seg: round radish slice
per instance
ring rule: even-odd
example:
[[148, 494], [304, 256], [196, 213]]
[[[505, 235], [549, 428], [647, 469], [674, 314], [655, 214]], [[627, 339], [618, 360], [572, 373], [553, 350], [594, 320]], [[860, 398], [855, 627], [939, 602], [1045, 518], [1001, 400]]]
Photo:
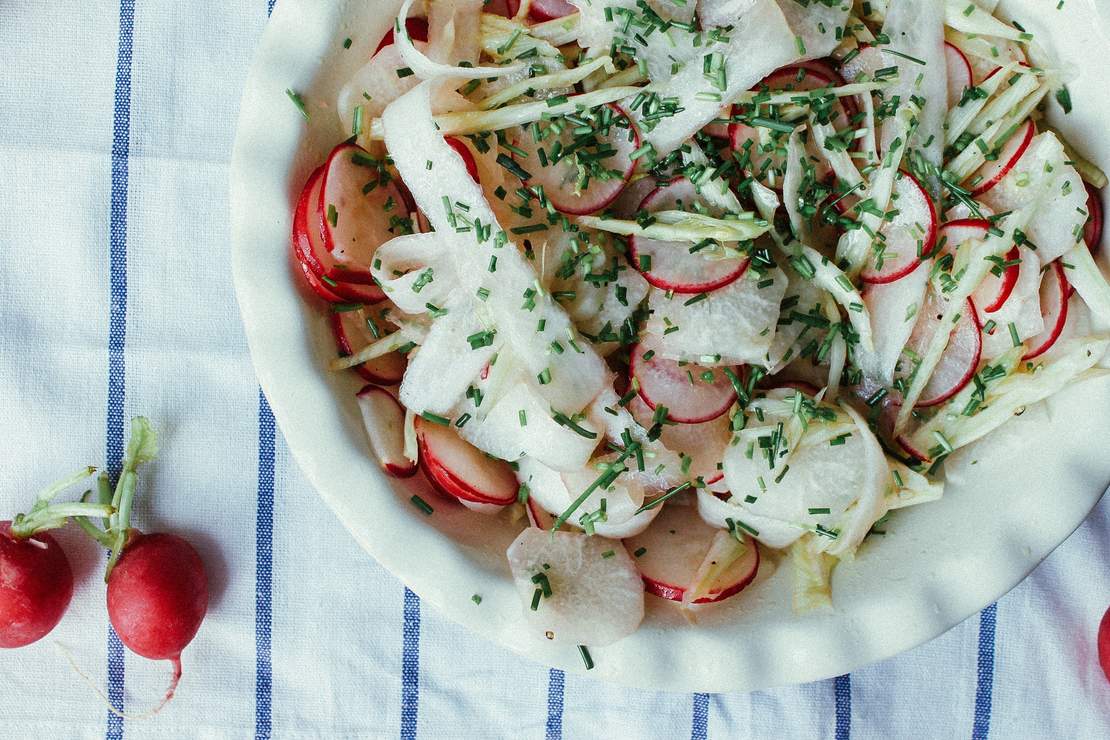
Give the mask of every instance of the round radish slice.
[[1051, 269], [1047, 270], [1042, 278], [1040, 293], [1040, 302], [1045, 328], [1042, 333], [1025, 341], [1028, 349], [1023, 359], [1028, 360], [1039, 356], [1051, 348], [1061, 335], [1067, 319], [1068, 309], [1068, 298], [1072, 290], [1061, 262], [1057, 260], [1051, 264]]
[[[517, 536], [506, 552], [513, 578], [519, 594], [525, 619], [534, 634], [564, 645], [604, 646], [617, 641], [636, 631], [644, 616], [644, 588], [634, 562], [619, 541], [575, 532], [546, 532], [529, 526]], [[538, 590], [539, 595], [535, 610], [531, 606]]]
[[[318, 209], [324, 249], [322, 253], [316, 253], [325, 275], [336, 281], [373, 285], [370, 269], [374, 253], [379, 245], [399, 234], [391, 219], [408, 215], [406, 200], [400, 189], [392, 182], [382, 182], [377, 171], [360, 164], [361, 158], [371, 159], [366, 151], [353, 144], [342, 144], [332, 151], [325, 166]], [[369, 182], [378, 184], [366, 193]]]
[[518, 485], [513, 470], [508, 463], [488, 457], [474, 447], [462, 440], [453, 428], [417, 417], [416, 422], [420, 461], [428, 478], [440, 490], [454, 497], [480, 503], [506, 505], [516, 500]]
[[404, 431], [405, 411], [393, 395], [384, 389], [373, 385], [367, 385], [358, 392], [357, 399], [368, 438], [371, 450], [385, 472], [392, 476], [400, 478], [410, 477], [416, 473], [417, 463], [404, 456]]
[[[535, 502], [533, 498], [529, 497], [525, 506], [527, 517], [531, 526], [544, 530], [551, 530], [555, 523], [556, 517], [545, 510]], [[569, 528], [564, 524], [561, 529], [565, 530]]]
[[296, 265], [298, 273], [302, 275], [307, 286], [316, 296], [329, 303], [336, 303], [343, 302], [343, 298], [337, 295], [329, 289], [311, 269], [311, 267], [304, 261], [295, 258]]
[[955, 46], [945, 41], [944, 47], [948, 84], [948, 108], [953, 108], [959, 103], [966, 89], [972, 87], [972, 68], [965, 54]]
[[478, 166], [473, 154], [464, 142], [459, 138], [452, 136], [447, 136], [445, 139], [446, 143], [462, 157], [467, 171], [475, 183], [479, 183]]
[[1036, 133], [1035, 126], [1032, 120], [1026, 120], [1002, 147], [998, 154], [997, 159], [985, 162], [974, 174], [971, 179], [973, 196], [978, 196], [992, 189], [1011, 171], [1028, 149]]
[[574, 13], [578, 12], [578, 9], [565, 0], [532, 0], [529, 12], [529, 17], [536, 21], [542, 22], [564, 17]]
[[[1020, 267], [1016, 262], [1020, 257], [1020, 250], [1015, 245], [1005, 256], [1005, 261], [1015, 263], [1001, 269], [1001, 275], [997, 274], [992, 270], [982, 281], [971, 297], [977, 309], [984, 313], [993, 313], [1001, 308], [1012, 293], [1018, 279]], [[971, 239], [982, 241], [986, 239], [991, 226], [990, 221], [978, 219], [962, 219], [947, 223], [941, 228], [939, 241], [943, 244], [944, 253], [954, 255], [959, 246]]]
[[[633, 235], [629, 240], [630, 260], [641, 272], [649, 283], [662, 289], [684, 294], [707, 292], [731, 283], [743, 274], [748, 264], [747, 258], [732, 257], [716, 260], [707, 258], [697, 253], [690, 253], [690, 243], [663, 241]], [[640, 204], [638, 211], [692, 210], [692, 205], [700, 199], [692, 182], [684, 177], [677, 177], [648, 194]]]
[[616, 199], [632, 175], [635, 165], [631, 156], [640, 145], [639, 132], [627, 113], [619, 105], [611, 104], [578, 114], [587, 119], [592, 133], [576, 137], [571, 126], [565, 126], [560, 134], [548, 127], [540, 126], [542, 139], [536, 142], [533, 127], [529, 127], [516, 144], [527, 156], [513, 155], [522, 172], [522, 181], [529, 186], [541, 186], [548, 201], [560, 212], [572, 215], [585, 215], [603, 209]]
[[1085, 182], [1085, 186], [1088, 195], [1087, 208], [1089, 216], [1084, 231], [1084, 239], [1089, 249], [1093, 252], [1097, 251], [1102, 239], [1103, 223], [1103, 209], [1100, 194], [1091, 184]]
[[1110, 681], [1110, 607], [1104, 614], [1099, 625], [1097, 646], [1099, 661], [1104, 674], [1108, 681]]
[[[759, 565], [759, 553], [755, 542], [744, 534], [742, 543], [727, 532], [709, 525], [700, 516], [695, 505], [663, 504], [663, 510], [649, 528], [640, 535], [625, 540], [625, 546], [631, 552], [640, 553], [634, 560], [643, 580], [647, 592], [665, 599], [700, 604], [722, 601], [738, 593], [755, 579]], [[696, 587], [702, 595], [689, 599], [687, 591]]]
[[309, 178], [299, 198], [293, 214], [291, 246], [295, 257], [316, 279], [325, 293], [313, 287], [317, 294], [329, 301], [328, 294], [338, 297], [339, 301], [374, 303], [384, 299], [384, 294], [378, 286], [353, 284], [336, 280], [326, 274], [319, 257], [325, 253], [320, 227], [317, 208], [323, 181], [324, 167], [319, 167]]
[[[953, 396], [969, 383], [979, 365], [982, 349], [981, 327], [974, 304], [968, 299], [956, 325], [951, 331], [948, 344], [917, 403], [918, 408], [940, 404]], [[941, 299], [931, 292], [926, 300], [908, 345], [920, 356], [938, 326], [938, 322], [944, 310]]]
[[[405, 21], [406, 31], [413, 42], [428, 42], [428, 24], [426, 19], [417, 17], [408, 17]], [[394, 43], [394, 29], [392, 24], [376, 48], [373, 55], [375, 55], [384, 48]]]
[[861, 278], [867, 283], [890, 283], [912, 272], [923, 258], [931, 255], [936, 245], [937, 217], [934, 205], [927, 193], [917, 180], [908, 172], [898, 172], [889, 208], [897, 213], [880, 228], [880, 232], [886, 239], [875, 239], [875, 244], [882, 246], [881, 254], [872, 253], [866, 266], [861, 273]]
[[[724, 477], [721, 463], [725, 451], [732, 439], [731, 421], [725, 413], [715, 419], [706, 422], [693, 424], [663, 424], [661, 431], [660, 440], [667, 449], [682, 456], [684, 469], [681, 477], [695, 480], [700, 477], [708, 486], [717, 483]], [[653, 426], [653, 411], [638, 395], [630, 401], [628, 408], [634, 419], [646, 430]]]
[[648, 344], [642, 343], [633, 348], [631, 354], [630, 373], [637, 382], [639, 396], [653, 411], [662, 405], [666, 410], [666, 418], [677, 423], [700, 423], [709, 421], [726, 413], [736, 399], [736, 393], [723, 368], [711, 368], [658, 357]]
[[[361, 350], [378, 339], [388, 324], [380, 312], [363, 307], [355, 310], [333, 310], [330, 320], [340, 357], [347, 357]], [[358, 374], [369, 382], [381, 385], [394, 385], [400, 382], [407, 366], [407, 358], [399, 352], [391, 352], [358, 365], [353, 368]], [[370, 320], [380, 328], [377, 337], [369, 325]]]

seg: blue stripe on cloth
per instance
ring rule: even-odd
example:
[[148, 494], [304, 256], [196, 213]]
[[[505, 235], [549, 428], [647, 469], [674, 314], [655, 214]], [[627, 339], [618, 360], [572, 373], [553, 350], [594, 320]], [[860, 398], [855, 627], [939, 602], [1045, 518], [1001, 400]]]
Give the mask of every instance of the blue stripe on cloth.
[[[110, 227], [109, 257], [110, 305], [108, 343], [108, 374], [106, 432], [106, 466], [111, 476], [118, 477], [124, 450], [125, 350], [128, 282], [127, 273], [127, 234], [130, 132], [131, 79], [134, 21], [134, 0], [120, 0], [118, 44], [113, 113], [113, 134], [111, 154]], [[110, 704], [120, 713], [124, 708], [124, 661], [123, 646], [113, 628], [109, 626], [107, 652], [107, 687]], [[108, 711], [106, 733], [107, 740], [121, 740], [124, 732], [122, 717]]]
[[420, 631], [420, 598], [405, 586], [404, 593], [403, 626], [401, 717], [400, 734], [401, 740], [416, 740], [417, 725], [419, 701], [419, 653]]
[[977, 670], [977, 678], [972, 736], [973, 740], [987, 740], [990, 728], [993, 690], [997, 604], [992, 604], [981, 611], [979, 628]]
[[563, 718], [565, 683], [565, 673], [561, 670], [553, 668], [549, 669], [547, 711], [545, 740], [562, 740], [563, 732]]
[[276, 2], [276, 0], [267, 0], [267, 16], [271, 15]]
[[276, 431], [274, 417], [267, 400], [259, 388], [258, 405], [258, 456], [256, 530], [256, 548], [255, 640], [256, 644], [255, 731], [256, 738], [270, 738], [272, 730], [272, 665], [271, 658], [273, 529]]
[[691, 740], [706, 740], [708, 735], [709, 694], [705, 693], [694, 693], [693, 696], [691, 730]]
[[849, 740], [851, 733], [851, 708], [852, 704], [851, 687], [851, 674], [845, 674], [834, 678], [835, 720], [835, 740]]

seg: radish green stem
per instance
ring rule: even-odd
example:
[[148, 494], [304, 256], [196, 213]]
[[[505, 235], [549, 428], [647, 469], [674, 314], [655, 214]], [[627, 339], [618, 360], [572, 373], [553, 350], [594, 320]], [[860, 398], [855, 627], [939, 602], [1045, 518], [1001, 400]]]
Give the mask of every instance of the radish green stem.
[[[64, 526], [69, 516], [88, 514], [97, 514], [108, 515], [111, 507], [92, 504], [50, 504], [51, 500], [59, 493], [96, 472], [96, 467], [87, 466], [52, 484], [37, 494], [35, 502], [28, 513], [15, 515], [11, 528], [12, 535], [17, 538], [27, 538], [39, 532]], [[98, 506], [94, 511], [75, 507]]]
[[[138, 466], [153, 459], [158, 451], [158, 442], [157, 435], [145, 417], [134, 417], [131, 424], [131, 434], [123, 461], [121, 473], [112, 497], [109, 526], [105, 536], [111, 543], [111, 553], [105, 575], [107, 581], [127, 542], [130, 525], [131, 510], [136, 488], [136, 471]], [[104, 495], [102, 487], [100, 495]]]

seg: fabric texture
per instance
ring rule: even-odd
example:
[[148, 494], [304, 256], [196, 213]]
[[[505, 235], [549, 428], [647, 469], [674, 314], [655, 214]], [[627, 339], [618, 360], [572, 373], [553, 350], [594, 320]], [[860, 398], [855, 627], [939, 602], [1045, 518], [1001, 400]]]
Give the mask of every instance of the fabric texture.
[[[1075, 534], [1011, 594], [937, 639], [895, 658], [828, 681], [744, 694], [671, 694], [620, 688], [525, 661], [445, 620], [360, 550], [297, 469], [254, 378], [230, 280], [227, 205], [228, 166], [241, 89], [272, 2], [253, 0], [189, 3], [154, 0], [0, 2], [0, 46], [6, 53], [0, 84], [0, 145], [7, 171], [0, 181], [0, 426], [7, 452], [0, 473], [0, 509], [6, 514], [27, 508], [35, 490], [84, 462], [118, 469], [131, 414], [152, 417], [164, 437], [161, 457], [142, 472], [135, 518], [140, 529], [177, 531], [198, 545], [213, 585], [210, 612], [196, 640], [184, 653], [184, 677], [176, 698], [155, 718], [126, 721], [108, 712], [96, 689], [126, 713], [141, 714], [158, 702], [170, 677], [170, 665], [143, 660], [125, 650], [108, 626], [101, 577], [104, 553], [74, 530], [59, 534], [74, 564], [78, 586], [69, 613], [50, 637], [22, 650], [0, 652], [0, 727], [7, 738], [379, 738], [736, 738], [745, 737], [866, 738], [1110, 737], [1110, 685], [1098, 667], [1095, 637], [1099, 620], [1110, 601], [1110, 501], [1104, 500]], [[57, 646], [67, 649], [89, 683], [75, 673]]]

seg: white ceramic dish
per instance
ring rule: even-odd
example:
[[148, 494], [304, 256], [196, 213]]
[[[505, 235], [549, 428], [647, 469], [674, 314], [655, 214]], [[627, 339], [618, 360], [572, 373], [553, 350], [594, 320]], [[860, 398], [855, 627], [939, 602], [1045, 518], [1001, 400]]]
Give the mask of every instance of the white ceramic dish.
[[[256, 372], [294, 456], [322, 497], [369, 553], [443, 614], [482, 635], [542, 663], [576, 672], [585, 670], [576, 649], [526, 640], [519, 626], [521, 611], [503, 552], [519, 528], [437, 500], [435, 515], [427, 518], [406, 501], [421, 479], [399, 482], [385, 477], [370, 458], [353, 397], [358, 381], [323, 369], [335, 348], [318, 305], [304, 298], [290, 261], [288, 243], [292, 205], [308, 172], [343, 134], [332, 112], [335, 90], [389, 27], [396, 0], [352, 4], [335, 0], [281, 0], [257, 53], [243, 98], [231, 173], [231, 213], [235, 285]], [[885, 537], [871, 538], [855, 563], [839, 567], [834, 578], [835, 613], [800, 617], [791, 613], [789, 563], [735, 598], [700, 612], [694, 626], [671, 605], [649, 595], [649, 615], [637, 633], [618, 644], [593, 651], [597, 666], [590, 675], [623, 684], [674, 690], [732, 691], [753, 689], [830, 677], [896, 654], [939, 635], [1011, 589], [1078, 526], [1110, 482], [1110, 383], [1104, 378], [1064, 392], [1046, 407], [1035, 408], [969, 451], [980, 462], [948, 486], [944, 500], [898, 513]], [[1110, 47], [1092, 0], [1071, 0], [1058, 12], [1055, 1], [1002, 2], [1002, 6], [1083, 73], [1071, 86], [1076, 111], [1056, 123], [1097, 162], [1110, 166], [1110, 98], [1104, 94], [1103, 73], [1082, 63], [1110, 58]], [[285, 95], [287, 87], [302, 92], [313, 115], [308, 127]], [[483, 595], [480, 608], [470, 601], [474, 593]]]

